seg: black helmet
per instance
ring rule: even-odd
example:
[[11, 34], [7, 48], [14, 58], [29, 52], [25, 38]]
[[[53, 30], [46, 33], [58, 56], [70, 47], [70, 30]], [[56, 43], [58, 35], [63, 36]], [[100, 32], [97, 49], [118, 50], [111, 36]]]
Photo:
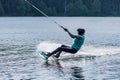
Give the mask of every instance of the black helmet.
[[79, 28], [77, 30], [79, 35], [83, 35], [85, 33], [85, 29]]

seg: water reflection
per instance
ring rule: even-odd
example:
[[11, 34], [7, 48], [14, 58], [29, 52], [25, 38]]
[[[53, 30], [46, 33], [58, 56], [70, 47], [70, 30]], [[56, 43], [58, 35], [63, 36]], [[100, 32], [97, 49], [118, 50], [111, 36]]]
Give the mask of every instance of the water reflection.
[[[67, 72], [66, 72], [64, 67], [62, 65], [59, 60], [55, 60], [54, 63], [55, 61], [54, 65], [50, 62], [43, 63], [45, 64], [43, 65], [47, 67], [45, 68], [53, 69], [53, 70], [58, 72], [54, 75], [59, 75], [59, 77], [61, 77], [65, 78], [66, 75], [69, 75], [69, 77], [66, 77], [68, 78], [64, 80], [85, 80], [83, 73], [82, 67], [73, 67], [69, 68], [68, 67], [69, 71], [67, 69]], [[51, 66], [52, 66], [52, 67], [51, 68]], [[69, 72], [70, 72], [70, 73], [69, 74]], [[70, 75], [71, 75], [71, 76], [70, 77]]]
[[83, 71], [81, 67], [73, 67], [71, 68], [72, 72], [72, 76], [73, 76], [72, 80], [85, 80], [84, 77], [83, 73], [82, 75]]
[[56, 74], [60, 77], [61, 77], [65, 76], [64, 69], [61, 64], [59, 60], [53, 60], [49, 62], [45, 62], [43, 67], [45, 67], [49, 70], [50, 68], [53, 72], [56, 71], [56, 72], [55, 76]]

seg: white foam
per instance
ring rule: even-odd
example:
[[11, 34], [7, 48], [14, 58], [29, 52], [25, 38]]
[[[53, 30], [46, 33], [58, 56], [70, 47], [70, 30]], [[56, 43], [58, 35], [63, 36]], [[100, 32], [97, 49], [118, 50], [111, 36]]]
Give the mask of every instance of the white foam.
[[[88, 55], [93, 56], [97, 56], [108, 55], [112, 55], [120, 53], [120, 48], [112, 47], [95, 47], [91, 45], [92, 46], [85, 46], [83, 45], [82, 49], [75, 54], [75, 56], [80, 55], [86, 55], [90, 56]], [[37, 45], [37, 51], [41, 50], [42, 51], [51, 52], [60, 46], [62, 45], [58, 43], [55, 43], [46, 41], [42, 42], [41, 43]], [[64, 55], [60, 55], [63, 56], [68, 56], [72, 54], [62, 54]]]
[[86, 55], [92, 55], [97, 56], [106, 55], [110, 55], [119, 54], [120, 52], [120, 48], [116, 47], [104, 47], [106, 46], [102, 47], [98, 47], [90, 46], [86, 46], [81, 50], [83, 51], [78, 52], [78, 53]]
[[37, 45], [37, 51], [41, 50], [42, 51], [51, 52], [61, 45], [61, 44], [49, 42], [50, 41], [43, 41], [45, 42], [41, 42], [41, 43]]

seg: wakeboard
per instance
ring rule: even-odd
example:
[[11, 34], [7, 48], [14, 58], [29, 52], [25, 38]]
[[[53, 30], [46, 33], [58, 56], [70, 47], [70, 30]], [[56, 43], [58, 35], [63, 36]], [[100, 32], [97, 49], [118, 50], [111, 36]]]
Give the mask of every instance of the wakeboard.
[[[49, 53], [45, 51], [37, 51], [37, 53], [41, 59], [45, 62], [48, 62], [48, 59], [44, 56], [47, 56], [45, 55]], [[54, 55], [50, 57], [49, 61], [55, 62], [59, 60], [58, 59], [54, 57]]]
[[44, 56], [48, 53], [44, 51], [37, 51], [37, 52], [41, 59], [45, 61], [45, 62], [49, 60]]

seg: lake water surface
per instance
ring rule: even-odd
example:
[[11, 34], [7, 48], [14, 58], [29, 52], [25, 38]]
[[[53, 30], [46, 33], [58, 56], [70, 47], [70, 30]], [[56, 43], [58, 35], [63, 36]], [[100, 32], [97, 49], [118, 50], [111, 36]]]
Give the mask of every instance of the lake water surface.
[[[120, 80], [120, 18], [118, 17], [51, 17], [48, 19], [44, 17], [1, 17], [0, 20], [0, 80]], [[41, 50], [52, 51], [60, 45], [63, 44], [71, 45], [73, 41], [68, 35], [66, 32], [65, 32], [58, 26], [53, 22], [49, 19], [55, 20], [60, 24], [64, 26], [69, 29], [72, 33], [76, 34], [77, 27], [78, 28], [85, 28], [86, 32], [85, 37], [85, 42], [82, 48], [77, 54], [73, 55], [67, 53], [63, 53], [60, 58], [61, 59], [57, 62], [53, 61], [55, 60], [50, 60], [49, 64], [47, 65], [43, 62], [37, 54], [36, 52], [37, 50]]]

